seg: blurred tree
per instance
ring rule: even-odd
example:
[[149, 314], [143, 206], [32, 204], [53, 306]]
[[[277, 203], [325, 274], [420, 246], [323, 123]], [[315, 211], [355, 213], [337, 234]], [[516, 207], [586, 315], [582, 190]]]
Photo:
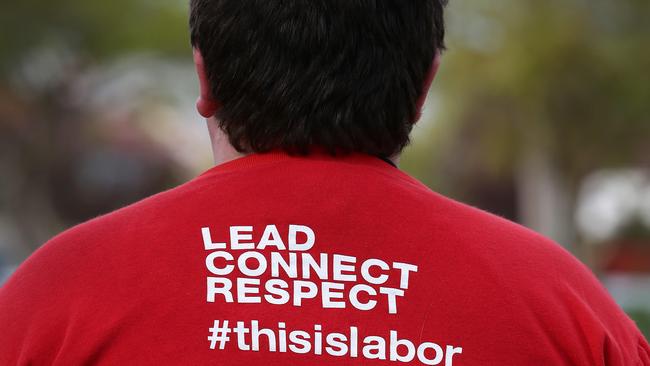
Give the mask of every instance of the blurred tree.
[[[14, 253], [13, 261], [20, 261], [45, 240], [63, 228], [126, 204], [175, 184], [181, 178], [173, 172], [180, 168], [153, 144], [149, 138], [130, 123], [135, 116], [126, 115], [120, 124], [108, 126], [98, 123], [102, 118], [97, 111], [79, 102], [75, 94], [93, 71], [122, 57], [134, 53], [149, 53], [163, 59], [189, 59], [191, 54], [187, 32], [187, 3], [183, 1], [120, 0], [102, 1], [62, 0], [58, 1], [22, 0], [17, 2], [3, 2], [0, 6], [0, 168], [2, 175], [0, 198], [0, 224], [12, 228], [12, 236], [0, 231], [0, 241], [12, 240], [14, 250], [23, 247], [22, 253]], [[151, 95], [142, 95], [142, 104], [146, 105]], [[92, 177], [99, 174], [105, 178], [100, 182]], [[130, 181], [122, 180], [128, 175]]]
[[650, 10], [650, 2], [643, 0], [624, 0], [615, 3], [603, 0], [554, 0], [541, 2], [532, 0], [498, 0], [487, 2], [456, 0], [450, 4], [450, 49], [444, 58], [440, 81], [445, 121], [438, 122], [431, 131], [433, 144], [414, 148], [411, 156], [417, 159], [427, 155], [436, 156], [435, 167], [419, 167], [415, 161], [407, 168], [444, 192], [478, 205], [482, 203], [481, 192], [486, 186], [515, 187], [516, 205], [512, 207], [493, 206], [497, 212], [541, 231], [568, 246], [576, 242], [573, 217], [574, 197], [583, 177], [594, 170], [609, 167], [650, 164], [650, 126], [648, 102], [650, 98], [650, 52], [647, 47], [650, 31], [646, 17]]
[[100, 60], [104, 62], [111, 57], [122, 55], [128, 52], [148, 50], [169, 56], [186, 54], [189, 47], [186, 27], [187, 21], [187, 1], [169, 0], [155, 1], [141, 0], [84, 1], [80, 0], [62, 0], [54, 2], [43, 0], [24, 0], [17, 2], [2, 2], [0, 14], [0, 63], [2, 74], [12, 73], [28, 58], [33, 57], [40, 48], [61, 47], [74, 51], [85, 60]]

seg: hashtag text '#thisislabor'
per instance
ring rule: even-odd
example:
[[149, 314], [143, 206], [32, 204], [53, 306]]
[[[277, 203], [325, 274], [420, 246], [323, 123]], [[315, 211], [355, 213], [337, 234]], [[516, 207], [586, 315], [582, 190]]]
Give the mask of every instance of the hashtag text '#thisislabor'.
[[371, 360], [384, 360], [407, 363], [419, 362], [425, 365], [438, 365], [453, 366], [454, 357], [462, 354], [463, 349], [452, 345], [442, 346], [436, 343], [430, 342], [415, 343], [407, 339], [400, 339], [397, 331], [393, 330], [388, 331], [386, 335], [375, 335], [363, 336], [357, 326], [351, 326], [345, 333], [335, 332], [326, 332], [321, 325], [317, 324], [311, 330], [289, 329], [284, 322], [277, 323], [277, 328], [262, 328], [257, 320], [250, 321], [250, 325], [243, 321], [237, 321], [235, 326], [231, 329], [229, 320], [215, 320], [209, 332], [210, 349], [224, 350], [231, 339], [238, 350], [259, 352], [263, 351], [285, 353], [289, 352], [299, 354], [329, 355], [335, 357], [365, 358]]
[[[349, 307], [363, 311], [377, 310], [380, 303], [386, 304], [383, 310], [389, 314], [397, 314], [400, 300], [406, 296], [411, 276], [418, 271], [418, 267], [412, 264], [375, 258], [362, 258], [336, 253], [312, 253], [317, 241], [315, 232], [306, 225], [288, 225], [285, 236], [280, 235], [277, 225], [266, 225], [261, 231], [260, 239], [254, 242], [253, 238], [256, 228], [252, 226], [230, 226], [228, 230], [214, 231], [209, 227], [202, 227], [201, 234], [205, 250], [209, 252], [204, 263], [208, 272], [206, 302], [243, 303], [247, 304], [264, 303], [275, 305], [291, 305], [299, 307], [308, 302], [319, 302], [322, 308], [344, 309]], [[228, 240], [215, 240], [219, 234], [221, 238], [228, 236]]]

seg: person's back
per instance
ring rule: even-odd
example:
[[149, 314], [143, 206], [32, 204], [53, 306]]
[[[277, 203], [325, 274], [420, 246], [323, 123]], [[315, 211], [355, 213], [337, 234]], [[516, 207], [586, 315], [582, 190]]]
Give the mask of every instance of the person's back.
[[0, 335], [0, 359], [3, 365], [154, 364], [304, 365], [327, 364], [379, 364], [383, 361], [435, 365], [649, 365], [647, 344], [629, 319], [617, 307], [590, 272], [556, 244], [504, 220], [437, 195], [386, 162], [367, 155], [355, 154], [336, 158], [317, 153], [301, 158], [275, 152], [241, 158], [214, 168], [185, 185], [77, 227], [52, 240], [27, 261], [3, 290], [0, 323], [7, 327]]
[[405, 363], [419, 365], [650, 365], [649, 346], [633, 322], [618, 307], [590, 271], [558, 245], [518, 225], [438, 195], [393, 166], [418, 115], [424, 93], [436, 71], [443, 46], [442, 1], [364, 0], [281, 2], [262, 0], [193, 0], [192, 5], [192, 36], [201, 89], [198, 111], [208, 119], [217, 166], [184, 185], [70, 229], [44, 245], [22, 265], [0, 290], [0, 365], [314, 365], [327, 364], [364, 365]]

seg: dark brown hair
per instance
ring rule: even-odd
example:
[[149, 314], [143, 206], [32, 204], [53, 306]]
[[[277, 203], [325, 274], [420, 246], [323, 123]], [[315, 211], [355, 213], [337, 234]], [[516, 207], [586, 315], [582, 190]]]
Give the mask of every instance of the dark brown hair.
[[192, 45], [202, 52], [213, 96], [222, 105], [217, 116], [232, 145], [241, 152], [263, 152], [279, 148], [294, 153], [308, 153], [310, 146], [317, 145], [332, 153], [361, 152], [386, 157], [399, 153], [409, 142], [409, 136], [417, 111], [417, 103], [436, 52], [444, 48], [443, 0], [191, 0], [190, 28]]

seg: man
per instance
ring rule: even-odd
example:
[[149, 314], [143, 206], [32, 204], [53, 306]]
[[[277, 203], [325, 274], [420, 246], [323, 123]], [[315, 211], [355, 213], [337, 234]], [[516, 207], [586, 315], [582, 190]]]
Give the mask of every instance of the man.
[[436, 194], [395, 167], [438, 66], [444, 38], [443, 0], [287, 0], [192, 0], [191, 5], [191, 34], [201, 91], [196, 109], [207, 119], [216, 166], [186, 184], [68, 230], [43, 246], [19, 268], [0, 293], [0, 365], [372, 365], [405, 363], [419, 365], [650, 365], [650, 348], [632, 321], [620, 310], [589, 270], [556, 244], [517, 225]]

